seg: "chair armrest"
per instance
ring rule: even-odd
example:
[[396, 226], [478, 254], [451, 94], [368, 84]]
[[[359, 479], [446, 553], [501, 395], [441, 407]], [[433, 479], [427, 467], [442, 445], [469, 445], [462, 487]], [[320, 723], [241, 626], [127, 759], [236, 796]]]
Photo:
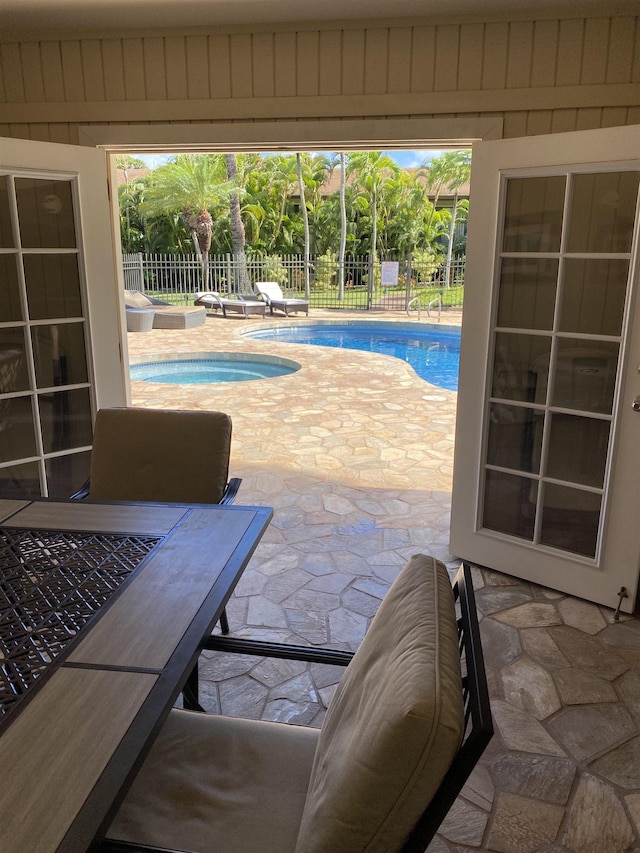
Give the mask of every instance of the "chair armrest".
[[353, 652], [348, 651], [275, 643], [216, 635], [209, 635], [203, 639], [201, 645], [202, 649], [241, 654], [297, 660], [334, 665], [347, 666], [353, 657]]
[[89, 496], [90, 486], [90, 479], [87, 479], [83, 485], [74, 493], [70, 496], [69, 500], [83, 500]]
[[229, 505], [234, 501], [242, 481], [242, 478], [231, 478], [227, 484], [223, 493], [221, 500], [219, 501], [219, 505]]

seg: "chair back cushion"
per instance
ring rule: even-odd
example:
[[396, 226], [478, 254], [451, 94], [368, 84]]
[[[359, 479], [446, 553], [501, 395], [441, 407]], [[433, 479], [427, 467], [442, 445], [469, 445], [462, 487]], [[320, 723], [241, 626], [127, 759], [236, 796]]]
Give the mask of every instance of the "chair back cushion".
[[144, 294], [138, 291], [129, 290], [125, 290], [124, 294], [125, 306], [133, 308], [148, 308], [153, 307], [152, 301]]
[[107, 500], [131, 500], [164, 502], [219, 503], [227, 484], [232, 427], [230, 417], [225, 413], [206, 411], [173, 411], [136, 408], [114, 408], [98, 410], [95, 423], [90, 475], [90, 498]]
[[461, 744], [464, 726], [464, 712], [456, 619], [451, 583], [445, 567], [433, 558], [421, 555], [412, 557], [386, 595], [360, 647], [348, 667], [329, 708], [321, 730], [295, 853], [389, 853], [400, 850], [403, 842], [431, 800]]
[[259, 295], [263, 295], [269, 299], [282, 300], [284, 299], [283, 293], [280, 285], [276, 282], [255, 282], [254, 289], [255, 293]]

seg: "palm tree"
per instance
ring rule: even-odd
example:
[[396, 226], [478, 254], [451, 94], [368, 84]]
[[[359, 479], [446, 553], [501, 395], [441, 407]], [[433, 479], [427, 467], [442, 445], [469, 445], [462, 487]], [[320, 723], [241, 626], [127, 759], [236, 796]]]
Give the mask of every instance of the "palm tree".
[[308, 214], [305, 197], [305, 186], [303, 178], [302, 165], [302, 160], [300, 152], [296, 152], [296, 159], [298, 182], [298, 186], [300, 198], [300, 207], [303, 215], [304, 233], [304, 265], [305, 287], [305, 296], [309, 299], [310, 293], [310, 234]]
[[[249, 277], [247, 268], [245, 248], [245, 231], [241, 215], [240, 200], [238, 189], [233, 189], [229, 196], [230, 216], [230, 231], [234, 263], [233, 268], [235, 280], [234, 292], [245, 293], [251, 292]], [[225, 156], [228, 181], [237, 186], [238, 167], [235, 153], [227, 153]]]
[[344, 300], [345, 268], [345, 258], [346, 240], [347, 224], [345, 194], [346, 170], [345, 156], [344, 152], [339, 152], [340, 172], [340, 218], [341, 222], [340, 237], [339, 260], [339, 301]]
[[201, 268], [201, 279], [203, 291], [208, 289], [209, 271], [208, 258], [211, 245], [213, 218], [210, 210], [227, 203], [235, 187], [228, 181], [224, 156], [216, 154], [184, 154], [153, 171], [140, 212], [149, 217], [156, 217], [179, 211], [183, 222], [190, 234]]
[[458, 191], [461, 186], [469, 181], [471, 168], [471, 150], [450, 151], [433, 160], [430, 166], [428, 178], [429, 188], [435, 190], [436, 194], [434, 202], [434, 208], [442, 189], [447, 188], [454, 192], [453, 206], [449, 228], [449, 232], [447, 252], [445, 286], [450, 287], [450, 281], [455, 228], [458, 209]]
[[371, 220], [371, 254], [375, 257], [377, 250], [377, 232], [378, 198], [385, 181], [391, 176], [395, 176], [400, 169], [390, 156], [377, 151], [359, 151], [350, 154], [346, 174], [354, 176], [355, 182], [362, 192], [366, 194], [370, 200]]

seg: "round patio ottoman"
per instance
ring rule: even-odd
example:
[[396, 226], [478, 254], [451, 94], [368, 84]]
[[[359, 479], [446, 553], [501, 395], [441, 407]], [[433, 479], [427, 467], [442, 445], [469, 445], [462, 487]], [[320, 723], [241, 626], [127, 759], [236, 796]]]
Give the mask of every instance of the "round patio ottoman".
[[126, 307], [126, 313], [127, 331], [132, 332], [144, 332], [152, 330], [155, 311], [154, 309], [140, 308], [132, 308]]

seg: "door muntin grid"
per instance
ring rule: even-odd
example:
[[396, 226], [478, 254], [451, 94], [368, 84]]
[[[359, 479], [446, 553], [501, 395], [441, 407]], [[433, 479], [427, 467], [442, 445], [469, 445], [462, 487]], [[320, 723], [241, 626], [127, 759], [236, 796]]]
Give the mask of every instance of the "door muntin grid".
[[553, 548], [581, 559], [597, 562], [600, 554], [608, 468], [614, 430], [614, 406], [628, 294], [640, 175], [638, 171], [621, 168], [613, 171], [586, 172], [577, 170], [547, 175], [504, 177], [503, 182], [503, 215], [499, 244], [484, 430], [484, 451], [478, 529], [544, 548]]
[[75, 177], [15, 172], [0, 174], [0, 440], [0, 495], [67, 497], [87, 477], [91, 439], [93, 397], [90, 368], [83, 265]]

